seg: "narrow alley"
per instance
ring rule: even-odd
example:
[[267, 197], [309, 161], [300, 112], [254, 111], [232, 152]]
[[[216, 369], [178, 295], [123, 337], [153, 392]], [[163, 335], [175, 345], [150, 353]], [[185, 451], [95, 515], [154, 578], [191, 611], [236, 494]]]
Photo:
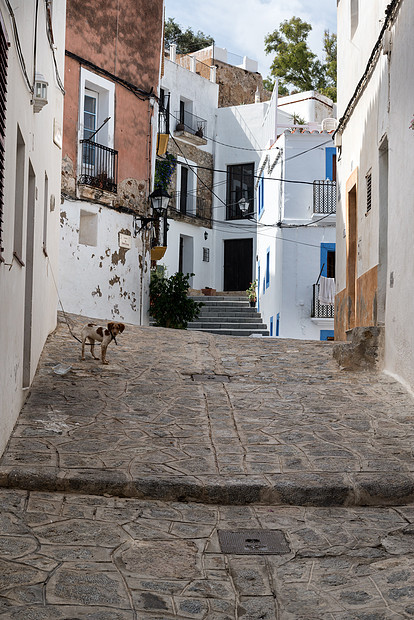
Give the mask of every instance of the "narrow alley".
[[[403, 506], [414, 500], [412, 399], [399, 384], [383, 374], [342, 372], [332, 358], [332, 343], [219, 336], [198, 332], [129, 326], [108, 349], [108, 367], [90, 357], [80, 361], [80, 348], [61, 319], [46, 345], [34, 383], [0, 466], [2, 534], [0, 538], [1, 588], [0, 618], [165, 619], [169, 618], [250, 619], [376, 619], [411, 616], [414, 612], [413, 506]], [[244, 536], [242, 548], [226, 548], [223, 537], [230, 532]], [[70, 315], [75, 335], [86, 319]], [[55, 365], [72, 366], [67, 375], [54, 374]], [[279, 533], [275, 550], [263, 535]]]

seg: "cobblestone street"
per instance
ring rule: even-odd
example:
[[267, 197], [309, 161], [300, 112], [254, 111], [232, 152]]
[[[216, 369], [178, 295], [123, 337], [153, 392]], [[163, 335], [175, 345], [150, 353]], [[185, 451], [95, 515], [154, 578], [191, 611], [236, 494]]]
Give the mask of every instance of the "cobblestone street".
[[[128, 619], [207, 618], [213, 620], [254, 619], [377, 620], [414, 617], [414, 521], [413, 400], [399, 384], [383, 374], [342, 372], [332, 358], [332, 343], [250, 338], [220, 337], [203, 333], [128, 326], [108, 349], [109, 367], [91, 358], [89, 351], [85, 362], [80, 362], [80, 347], [62, 322], [48, 340], [30, 393], [1, 463], [0, 618]], [[217, 531], [247, 532], [253, 545], [241, 553], [222, 551]], [[267, 531], [281, 530], [286, 547], [270, 555], [254, 538]], [[58, 362], [73, 366], [67, 375], [57, 376], [52, 369]], [[85, 320], [72, 316], [76, 335]]]

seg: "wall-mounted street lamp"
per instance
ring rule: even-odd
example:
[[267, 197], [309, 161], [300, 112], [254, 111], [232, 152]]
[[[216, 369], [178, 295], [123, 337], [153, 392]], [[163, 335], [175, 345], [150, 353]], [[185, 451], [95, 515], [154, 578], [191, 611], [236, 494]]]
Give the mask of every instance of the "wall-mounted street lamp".
[[34, 89], [32, 101], [33, 105], [33, 111], [36, 113], [40, 112], [44, 106], [48, 103], [47, 95], [47, 91], [48, 83], [42, 74], [36, 72], [35, 78]]
[[[149, 196], [149, 200], [152, 207], [153, 217], [135, 216], [134, 221], [135, 227], [137, 231], [141, 231], [142, 229], [147, 228], [147, 225], [153, 222], [158, 221], [166, 217], [168, 207], [171, 196], [163, 189], [160, 188], [153, 191]], [[137, 225], [139, 219], [141, 223], [139, 227]]]
[[238, 202], [238, 206], [240, 210], [242, 217], [248, 217], [248, 218], [255, 214], [253, 213], [255, 212], [249, 212], [250, 205], [250, 201], [247, 198], [243, 197]]

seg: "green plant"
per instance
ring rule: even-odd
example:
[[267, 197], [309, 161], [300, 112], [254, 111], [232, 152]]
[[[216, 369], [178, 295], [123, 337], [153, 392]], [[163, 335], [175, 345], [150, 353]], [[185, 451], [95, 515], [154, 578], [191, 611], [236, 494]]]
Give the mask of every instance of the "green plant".
[[177, 162], [176, 158], [171, 153], [166, 153], [164, 158], [156, 160], [155, 168], [154, 183], [154, 189], [163, 189], [167, 191], [171, 183], [172, 176], [176, 168]]
[[185, 274], [178, 272], [168, 278], [153, 271], [151, 275], [150, 286], [150, 314], [155, 320], [157, 326], [170, 328], [185, 329], [190, 321], [198, 317], [202, 303], [195, 301], [187, 296], [187, 292], [189, 287], [189, 279], [193, 274]]
[[257, 298], [256, 288], [257, 284], [257, 281], [255, 280], [252, 282], [251, 282], [249, 287], [246, 291], [249, 301], [256, 302]]

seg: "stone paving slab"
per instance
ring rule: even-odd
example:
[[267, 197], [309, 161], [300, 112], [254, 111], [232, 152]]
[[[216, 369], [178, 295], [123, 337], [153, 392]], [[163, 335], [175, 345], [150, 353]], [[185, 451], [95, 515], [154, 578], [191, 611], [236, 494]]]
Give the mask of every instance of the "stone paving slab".
[[[414, 507], [384, 508], [341, 507], [329, 508], [278, 506], [221, 506], [97, 496], [0, 489], [0, 618], [15, 620], [26, 618], [33, 620], [144, 620], [148, 619], [271, 620], [382, 620], [413, 617], [414, 610]], [[260, 555], [255, 552], [249, 555], [221, 553], [217, 531], [244, 531], [281, 530], [288, 544], [283, 554]]]
[[[24, 489], [99, 494], [223, 504], [362, 505], [405, 504], [414, 500], [414, 401], [399, 383], [380, 373], [341, 371], [332, 357], [332, 344], [292, 340], [222, 337], [200, 332], [129, 326], [108, 349], [109, 367], [89, 357], [82, 363], [79, 345], [61, 322], [46, 344], [33, 386], [0, 465], [0, 486]], [[55, 375], [52, 367], [59, 363], [70, 364], [73, 369], [65, 376]], [[76, 334], [88, 319], [71, 316]]]

